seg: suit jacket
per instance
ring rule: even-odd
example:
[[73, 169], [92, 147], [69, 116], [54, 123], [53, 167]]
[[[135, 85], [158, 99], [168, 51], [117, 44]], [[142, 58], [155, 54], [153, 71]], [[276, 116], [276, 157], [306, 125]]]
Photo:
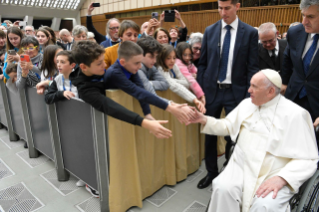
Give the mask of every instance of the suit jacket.
[[302, 86], [305, 86], [307, 93], [308, 100], [314, 116], [319, 118], [319, 55], [318, 50], [314, 57], [307, 75], [305, 74], [303, 66], [302, 56], [306, 42], [309, 34], [305, 32], [305, 27], [301, 24], [296, 26], [289, 29], [287, 35], [287, 40], [288, 44], [286, 49], [284, 53], [284, 57], [282, 75], [283, 84], [288, 85], [286, 90], [285, 97], [293, 101], [297, 98]]
[[[236, 102], [240, 103], [244, 98], [249, 96], [248, 91], [250, 84], [251, 77], [259, 70], [258, 57], [258, 34], [257, 30], [238, 19], [238, 27], [234, 50], [231, 79], [232, 83], [232, 88]], [[206, 28], [202, 44], [201, 55], [198, 66], [198, 70], [197, 81], [201, 86], [206, 96], [207, 104], [211, 104], [214, 101], [218, 87], [217, 84], [219, 71], [219, 67], [221, 56], [220, 52], [221, 26], [221, 20]]]
[[274, 65], [267, 49], [264, 48], [262, 44], [258, 44], [259, 46], [259, 50], [258, 48], [259, 54], [259, 68], [260, 70], [265, 69], [272, 69], [280, 72], [279, 73], [281, 76], [281, 71], [283, 67], [282, 68], [283, 62], [283, 56], [285, 49], [287, 45], [287, 41], [285, 40], [278, 40], [279, 46], [279, 48], [278, 61], [275, 61], [280, 63], [279, 68], [279, 69]]

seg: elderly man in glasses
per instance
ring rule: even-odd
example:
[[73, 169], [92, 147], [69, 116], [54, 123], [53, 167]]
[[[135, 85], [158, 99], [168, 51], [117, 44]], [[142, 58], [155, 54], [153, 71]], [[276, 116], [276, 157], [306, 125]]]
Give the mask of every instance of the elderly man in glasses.
[[112, 46], [120, 42], [120, 39], [118, 34], [120, 23], [120, 22], [118, 19], [114, 18], [111, 19], [107, 22], [106, 27], [106, 36], [103, 35], [98, 32], [93, 25], [91, 16], [93, 9], [94, 11], [93, 3], [91, 3], [88, 9], [87, 22], [87, 27], [89, 31], [94, 33], [96, 42], [98, 43], [105, 48]]
[[260, 42], [258, 51], [259, 53], [259, 66], [260, 70], [269, 68], [275, 70], [280, 73], [281, 75], [280, 70], [282, 70], [283, 60], [283, 56], [285, 49], [287, 45], [287, 41], [283, 40], [277, 39], [277, 37], [279, 33], [276, 28], [275, 24], [269, 22], [261, 25], [260, 26], [258, 30]]

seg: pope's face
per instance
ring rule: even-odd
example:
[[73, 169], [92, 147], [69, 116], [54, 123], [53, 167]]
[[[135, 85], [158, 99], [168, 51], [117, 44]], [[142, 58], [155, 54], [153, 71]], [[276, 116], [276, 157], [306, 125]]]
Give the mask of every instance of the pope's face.
[[260, 106], [271, 100], [270, 91], [269, 93], [270, 88], [267, 88], [267, 84], [265, 82], [266, 77], [265, 76], [263, 73], [259, 72], [252, 77], [250, 84], [251, 84], [249, 89], [248, 90], [252, 103], [256, 105], [256, 106]]

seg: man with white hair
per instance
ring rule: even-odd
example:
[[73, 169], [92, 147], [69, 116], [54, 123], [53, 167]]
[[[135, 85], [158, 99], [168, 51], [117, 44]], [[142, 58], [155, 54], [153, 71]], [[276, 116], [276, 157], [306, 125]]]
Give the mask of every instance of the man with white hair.
[[260, 70], [265, 69], [272, 69], [278, 71], [280, 75], [281, 74], [280, 70], [282, 70], [283, 56], [283, 54], [287, 45], [287, 41], [285, 40], [277, 39], [279, 32], [274, 24], [270, 22], [266, 23], [263, 23], [263, 24], [259, 26], [258, 31], [260, 43], [258, 44], [259, 46], [258, 50], [259, 54], [259, 68]]
[[[284, 60], [282, 74], [283, 83], [282, 93], [285, 93], [285, 97], [296, 103], [307, 110], [311, 116], [314, 123], [319, 116], [319, 55], [318, 51], [319, 47], [319, 0], [302, 0], [300, 4], [301, 13], [303, 18], [302, 24], [289, 28], [287, 35], [287, 40], [288, 44], [284, 54]], [[319, 139], [317, 136], [317, 142]]]
[[34, 38], [35, 34], [35, 31], [33, 26], [29, 25], [28, 24], [25, 28], [25, 35], [29, 36], [33, 36]]
[[119, 43], [120, 41], [120, 37], [119, 39], [118, 33], [120, 25], [120, 21], [118, 19], [114, 18], [109, 19], [106, 25], [106, 36], [103, 35], [98, 32], [93, 25], [92, 18], [91, 14], [94, 9], [93, 4], [92, 2], [89, 6], [87, 16], [87, 22], [86, 20], [88, 30], [94, 33], [96, 42], [98, 43], [105, 48], [112, 46]]
[[225, 169], [213, 182], [213, 191], [208, 212], [254, 212], [269, 211], [284, 212], [289, 211], [289, 200], [298, 190], [301, 185], [315, 173], [318, 160], [318, 153], [312, 121], [308, 112], [296, 104], [288, 100], [279, 93], [282, 84], [280, 75], [275, 70], [265, 69], [252, 76], [249, 89], [250, 97], [244, 100], [231, 112], [223, 119], [206, 116], [196, 111], [197, 117], [190, 122], [195, 123], [202, 123], [202, 133], [222, 136], [230, 135], [233, 141], [237, 140], [236, 146], [228, 164]]
[[65, 50], [71, 50], [72, 46], [74, 43], [74, 38], [72, 37], [70, 32], [66, 29], [61, 29], [59, 33], [60, 38], [63, 42], [63, 44], [61, 43], [56, 43], [60, 46]]

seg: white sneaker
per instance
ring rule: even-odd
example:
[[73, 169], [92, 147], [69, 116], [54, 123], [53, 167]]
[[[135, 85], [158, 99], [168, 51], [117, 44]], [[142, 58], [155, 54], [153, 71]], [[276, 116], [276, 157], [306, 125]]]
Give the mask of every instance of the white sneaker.
[[86, 184], [81, 180], [79, 180], [76, 184], [76, 186], [80, 187], [84, 187]]
[[97, 198], [99, 198], [99, 192], [98, 191], [91, 188], [87, 185], [86, 186], [86, 190], [90, 192], [91, 194], [92, 195]]

